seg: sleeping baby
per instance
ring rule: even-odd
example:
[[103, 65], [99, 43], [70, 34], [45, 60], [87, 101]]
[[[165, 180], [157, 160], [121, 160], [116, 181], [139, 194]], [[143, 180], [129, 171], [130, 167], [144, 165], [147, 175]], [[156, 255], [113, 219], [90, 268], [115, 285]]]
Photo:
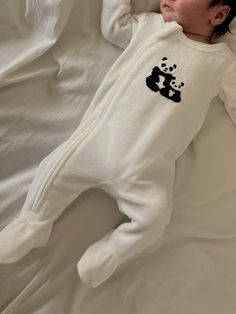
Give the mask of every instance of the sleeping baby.
[[80, 124], [71, 137], [42, 161], [31, 185], [20, 215], [0, 232], [0, 263], [10, 263], [18, 261], [32, 249], [42, 246], [48, 242], [53, 224], [67, 207], [84, 191], [91, 188], [100, 188], [114, 197], [121, 212], [127, 216], [130, 220], [107, 233], [103, 238], [89, 247], [82, 256], [77, 266], [81, 280], [93, 287], [97, 287], [112, 275], [118, 266], [142, 252], [162, 235], [171, 218], [172, 211], [176, 161], [183, 153], [203, 125], [212, 99], [218, 95], [224, 102], [226, 110], [236, 126], [236, 64], [235, 57], [227, 45], [216, 40], [230, 30], [229, 26], [236, 14], [236, 0], [160, 0], [161, 13], [151, 12], [132, 15], [130, 0], [103, 0], [102, 17], [102, 33], [105, 39], [125, 50], [108, 72]]

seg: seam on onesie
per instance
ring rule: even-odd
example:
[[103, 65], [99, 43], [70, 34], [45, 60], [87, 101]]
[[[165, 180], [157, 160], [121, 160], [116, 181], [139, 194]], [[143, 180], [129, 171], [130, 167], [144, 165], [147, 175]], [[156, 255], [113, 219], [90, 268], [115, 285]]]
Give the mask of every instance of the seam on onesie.
[[[103, 116], [105, 110], [106, 110], [112, 99], [117, 93], [119, 91], [120, 87], [123, 82], [123, 79], [127, 74], [135, 65], [140, 56], [145, 50], [150, 48], [156, 41], [156, 39], [152, 38], [142, 46], [137, 53], [134, 58], [131, 67], [128, 67], [124, 73], [120, 77], [118, 82], [116, 83], [118, 84], [116, 89], [114, 88], [113, 92], [101, 110], [102, 111], [100, 115], [92, 122], [91, 123], [88, 128], [85, 129], [84, 132], [80, 133], [78, 137], [74, 139], [74, 140], [70, 145], [69, 153], [66, 155], [69, 155], [67, 159], [63, 158], [63, 161], [62, 159], [63, 155], [62, 155], [60, 160], [57, 165], [52, 172], [50, 178], [46, 177], [46, 183], [44, 179], [44, 181], [46, 185], [42, 190], [39, 195], [34, 202], [32, 207], [36, 209], [33, 210], [34, 213], [38, 213], [37, 209], [40, 205], [42, 200], [42, 198], [46, 196], [50, 189], [50, 185], [54, 182], [56, 175], [59, 174], [64, 165], [75, 151], [75, 149], [80, 142], [80, 141], [84, 139], [84, 136], [88, 136], [94, 129], [93, 125], [97, 126], [100, 123], [96, 124], [97, 120], [101, 120], [101, 115]], [[42, 188], [42, 185], [39, 187]], [[86, 133], [85, 135], [83, 134]]]

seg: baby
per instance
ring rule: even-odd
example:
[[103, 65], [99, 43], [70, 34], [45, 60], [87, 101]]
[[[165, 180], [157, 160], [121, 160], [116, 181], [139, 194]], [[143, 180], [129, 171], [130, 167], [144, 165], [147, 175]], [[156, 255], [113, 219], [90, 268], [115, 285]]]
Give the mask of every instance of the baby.
[[211, 100], [218, 94], [224, 102], [228, 113], [236, 126], [236, 95], [234, 87], [236, 83], [236, 64], [235, 57], [226, 44], [215, 40], [229, 31], [229, 24], [236, 14], [236, 0], [160, 0], [161, 14], [153, 12], [131, 15], [130, 0], [103, 0], [102, 19], [102, 33], [105, 38], [125, 50], [110, 69], [95, 96], [79, 126], [69, 139], [42, 161], [30, 188], [20, 215], [0, 232], [0, 263], [11, 263], [20, 259], [32, 249], [46, 244], [50, 236], [53, 224], [67, 207], [84, 191], [93, 187], [101, 188], [115, 198], [120, 211], [130, 218], [130, 222], [124, 223], [112, 230], [99, 241], [90, 246], [78, 262], [78, 271], [82, 281], [96, 287], [109, 278], [119, 265], [143, 251], [161, 236], [171, 218], [175, 173], [175, 162], [179, 158], [203, 125]]

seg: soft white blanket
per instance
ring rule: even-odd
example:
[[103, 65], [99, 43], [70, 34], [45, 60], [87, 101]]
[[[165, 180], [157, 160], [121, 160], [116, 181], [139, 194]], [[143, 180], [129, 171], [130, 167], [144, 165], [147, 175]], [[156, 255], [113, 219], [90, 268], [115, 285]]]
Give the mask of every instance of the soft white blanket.
[[[81, 283], [76, 270], [76, 264], [85, 249], [126, 218], [118, 212], [115, 202], [102, 191], [90, 190], [77, 199], [55, 224], [49, 243], [44, 247], [34, 250], [18, 263], [0, 266], [0, 312], [4, 314], [135, 314], [235, 314], [236, 276], [236, 209], [236, 131], [221, 102], [216, 98], [211, 106], [203, 128], [176, 164], [175, 204], [171, 222], [162, 238], [144, 253], [120, 267], [112, 277], [100, 287], [93, 289]], [[104, 40], [100, 31], [101, 0], [43, 0], [2, 0], [0, 4], [0, 229], [9, 223], [20, 211], [30, 184], [40, 161], [62, 142], [66, 140], [77, 126], [90, 103], [99, 85], [110, 67], [122, 51]], [[156, 8], [159, 1], [137, 1], [133, 4], [135, 13]], [[236, 49], [235, 35], [229, 35], [226, 39]]]

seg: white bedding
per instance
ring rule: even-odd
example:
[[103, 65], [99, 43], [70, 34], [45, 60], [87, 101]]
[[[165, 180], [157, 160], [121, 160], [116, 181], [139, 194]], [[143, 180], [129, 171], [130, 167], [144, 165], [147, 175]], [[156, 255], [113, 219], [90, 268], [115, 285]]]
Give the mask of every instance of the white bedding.
[[[144, 253], [120, 267], [110, 279], [98, 288], [93, 289], [81, 283], [76, 270], [76, 264], [85, 249], [125, 218], [118, 211], [114, 200], [100, 190], [90, 190], [77, 199], [55, 224], [49, 243], [44, 247], [34, 250], [19, 262], [8, 265], [0, 265], [0, 313], [7, 314], [175, 314], [235, 314], [236, 310], [236, 209], [236, 130], [227, 114], [224, 105], [216, 98], [211, 106], [204, 126], [176, 164], [176, 178], [174, 208], [172, 220], [163, 237]], [[101, 0], [43, 0], [2, 0], [0, 4], [0, 229], [10, 222], [19, 212], [37, 167], [41, 160], [68, 137], [77, 126], [90, 103], [101, 81], [122, 50], [104, 40], [100, 31]], [[156, 7], [157, 1], [135, 1], [135, 13]], [[236, 37], [229, 35], [226, 39], [236, 51]]]

